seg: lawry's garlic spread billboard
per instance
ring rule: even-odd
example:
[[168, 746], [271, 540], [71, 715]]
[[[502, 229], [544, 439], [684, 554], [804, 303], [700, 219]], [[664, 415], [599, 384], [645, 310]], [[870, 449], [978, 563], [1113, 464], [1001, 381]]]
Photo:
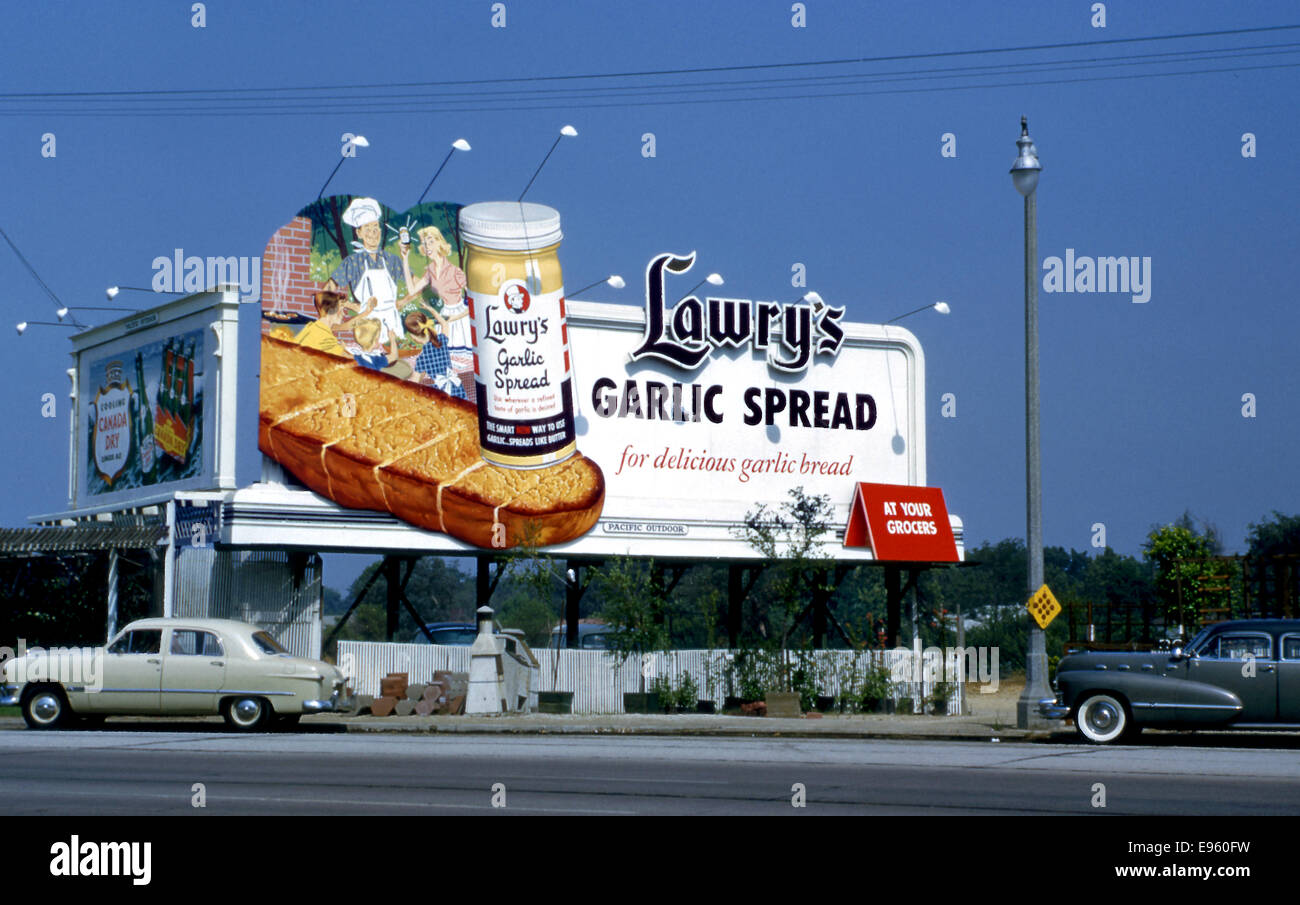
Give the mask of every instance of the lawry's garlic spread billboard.
[[795, 487], [830, 498], [842, 534], [856, 482], [924, 484], [923, 360], [916, 340], [905, 329], [845, 323], [842, 310], [812, 294], [791, 302], [690, 294], [699, 281], [694, 253], [659, 253], [646, 264], [643, 305], [590, 304], [565, 298], [561, 265], [563, 235], [558, 211], [532, 203], [423, 204], [400, 213], [364, 196], [334, 196], [316, 201], [273, 236], [265, 252], [259, 449], [310, 490], [346, 509], [389, 513], [416, 528], [489, 550], [530, 544], [572, 552], [727, 555], [747, 514], [762, 502], [777, 509]]
[[579, 446], [604, 469], [607, 487], [604, 511], [593, 533], [647, 542], [673, 537], [725, 541], [760, 502], [774, 509], [789, 501], [792, 487], [830, 497], [838, 528], [845, 526], [856, 481], [923, 485], [925, 478], [923, 399], [924, 367], [920, 346], [906, 329], [843, 322], [842, 311], [819, 301], [776, 302], [732, 298], [680, 296], [698, 281], [693, 254], [662, 254], [649, 261], [643, 307], [573, 302], [567, 320], [575, 356]]

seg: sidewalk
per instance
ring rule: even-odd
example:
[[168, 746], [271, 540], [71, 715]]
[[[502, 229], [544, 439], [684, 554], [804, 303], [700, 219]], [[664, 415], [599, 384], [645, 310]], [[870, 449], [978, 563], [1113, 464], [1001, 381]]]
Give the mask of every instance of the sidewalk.
[[[303, 716], [300, 725], [306, 731], [365, 733], [424, 733], [695, 736], [742, 737], [827, 737], [853, 739], [913, 739], [997, 742], [1079, 737], [1071, 724], [1062, 722], [1056, 731], [1017, 730], [1015, 709], [1022, 685], [1012, 681], [1003, 683], [997, 694], [984, 695], [968, 690], [967, 705], [974, 712], [961, 716], [832, 713], [794, 718], [691, 714], [653, 714], [567, 715], [537, 714], [486, 716], [352, 716], [329, 714]], [[173, 720], [141, 716], [110, 718], [109, 727], [143, 723], [153, 730], [163, 725], [184, 732], [187, 724], [203, 723], [222, 724], [221, 717], [180, 718]], [[0, 716], [0, 729], [19, 729], [25, 725], [19, 716]]]
[[[688, 714], [664, 715], [565, 715], [539, 714], [484, 716], [387, 717], [319, 715], [302, 718], [301, 727], [341, 728], [348, 732], [445, 732], [495, 734], [730, 736], [737, 737], [825, 737], [870, 739], [891, 738], [964, 740], [975, 741], [1011, 741], [1053, 737], [1054, 732], [1032, 732], [1015, 728], [1014, 712], [1009, 721], [996, 716], [937, 716], [868, 714], [810, 716], [791, 718]], [[1062, 732], [1068, 734], [1073, 730], [1062, 722]]]

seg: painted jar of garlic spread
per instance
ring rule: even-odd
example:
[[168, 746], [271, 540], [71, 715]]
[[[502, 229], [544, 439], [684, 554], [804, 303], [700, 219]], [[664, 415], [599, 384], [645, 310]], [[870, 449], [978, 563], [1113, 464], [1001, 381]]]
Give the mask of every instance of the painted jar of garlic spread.
[[557, 251], [562, 236], [558, 211], [544, 205], [522, 202], [485, 202], [462, 207], [459, 216], [460, 236], [466, 248], [467, 299], [472, 323], [481, 454], [486, 461], [509, 467], [526, 468], [548, 466], [570, 457], [576, 449], [570, 363], [562, 276]]

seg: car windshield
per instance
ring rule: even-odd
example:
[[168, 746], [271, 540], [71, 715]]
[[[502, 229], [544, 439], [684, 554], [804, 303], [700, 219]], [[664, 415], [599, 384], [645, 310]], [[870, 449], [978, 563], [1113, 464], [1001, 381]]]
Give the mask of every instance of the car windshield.
[[1210, 627], [1205, 627], [1185, 646], [1185, 651], [1200, 653], [1200, 648], [1205, 642], [1210, 632]]
[[262, 652], [270, 654], [288, 654], [287, 650], [280, 645], [274, 638], [264, 631], [258, 631], [252, 637], [254, 642]]

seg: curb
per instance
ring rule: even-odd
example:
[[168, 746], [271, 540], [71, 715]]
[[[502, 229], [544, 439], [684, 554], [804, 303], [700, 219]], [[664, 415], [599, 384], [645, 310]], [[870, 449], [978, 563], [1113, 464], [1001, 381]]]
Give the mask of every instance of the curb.
[[738, 718], [735, 725], [681, 725], [605, 720], [598, 721], [575, 719], [543, 724], [532, 721], [521, 723], [508, 718], [480, 718], [467, 723], [464, 717], [413, 720], [363, 717], [304, 720], [303, 725], [331, 726], [349, 733], [406, 733], [427, 734], [446, 733], [492, 735], [560, 735], [689, 737], [780, 738], [821, 738], [867, 740], [899, 739], [998, 742], [1046, 740], [1062, 734], [1062, 730], [1026, 730], [965, 725], [948, 728], [936, 725], [896, 726], [847, 726], [833, 722], [821, 725], [800, 719], [782, 719], [776, 724], [766, 718]]
[[[785, 718], [733, 717], [735, 724], [721, 726], [714, 719], [695, 725], [668, 722], [624, 721], [621, 716], [592, 719], [560, 717], [542, 722], [534, 718], [502, 717], [342, 717], [324, 714], [304, 717], [299, 726], [308, 733], [318, 730], [356, 734], [399, 734], [430, 735], [445, 733], [466, 735], [684, 737], [957, 741], [992, 743], [1031, 741], [1066, 740], [1074, 735], [1070, 729], [1022, 730], [1013, 727], [999, 728], [965, 722], [947, 727], [935, 724], [903, 724], [849, 725], [837, 720], [826, 721]], [[214, 717], [178, 718], [128, 717], [114, 718], [107, 728], [129, 728], [132, 723], [146, 723], [151, 730], [163, 728], [183, 732], [199, 724], [210, 728], [221, 720]], [[0, 730], [25, 729], [24, 721], [19, 717], [0, 717]]]

